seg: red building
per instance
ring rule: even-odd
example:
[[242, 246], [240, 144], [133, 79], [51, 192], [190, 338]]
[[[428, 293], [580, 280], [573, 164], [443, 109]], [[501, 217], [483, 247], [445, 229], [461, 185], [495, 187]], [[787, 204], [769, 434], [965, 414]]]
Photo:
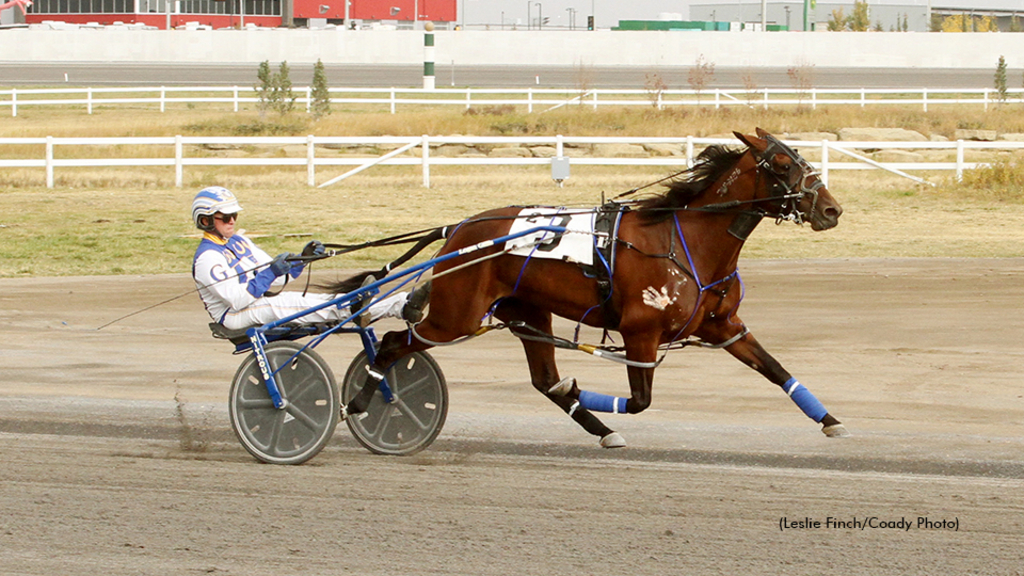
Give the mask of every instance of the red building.
[[457, 0], [349, 0], [347, 16], [345, 0], [34, 0], [25, 17], [26, 24], [39, 23], [46, 21], [58, 21], [81, 24], [94, 23], [109, 25], [119, 22], [125, 24], [142, 24], [162, 29], [181, 27], [189, 23], [216, 28], [239, 27], [253, 25], [261, 27], [308, 26], [311, 20], [339, 25], [361, 21], [394, 21], [399, 24], [426, 21], [438, 23], [456, 22], [457, 16]]

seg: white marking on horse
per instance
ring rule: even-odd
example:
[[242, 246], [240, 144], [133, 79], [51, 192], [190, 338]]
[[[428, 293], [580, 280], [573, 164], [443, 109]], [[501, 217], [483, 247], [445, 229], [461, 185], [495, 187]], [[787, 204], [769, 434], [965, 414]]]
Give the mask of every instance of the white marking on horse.
[[738, 177], [741, 173], [741, 170], [737, 167], [719, 189], [717, 193], [720, 196], [725, 196], [728, 192], [730, 186], [736, 181]]
[[654, 287], [650, 286], [643, 290], [643, 302], [647, 305], [658, 310], [662, 311], [675, 302], [676, 298], [668, 296], [667, 287], [662, 287], [659, 293]]

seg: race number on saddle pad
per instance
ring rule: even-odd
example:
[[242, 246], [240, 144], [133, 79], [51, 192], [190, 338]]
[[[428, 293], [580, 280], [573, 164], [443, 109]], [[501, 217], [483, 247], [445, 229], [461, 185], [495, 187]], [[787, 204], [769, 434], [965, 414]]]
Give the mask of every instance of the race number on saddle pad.
[[593, 234], [595, 213], [593, 210], [585, 210], [561, 208], [527, 208], [522, 210], [512, 224], [509, 234], [513, 235], [540, 226], [557, 226], [567, 228], [570, 232], [560, 236], [551, 231], [540, 231], [509, 241], [508, 245], [514, 247], [510, 254], [528, 257], [557, 259], [587, 265], [593, 265], [594, 238]]

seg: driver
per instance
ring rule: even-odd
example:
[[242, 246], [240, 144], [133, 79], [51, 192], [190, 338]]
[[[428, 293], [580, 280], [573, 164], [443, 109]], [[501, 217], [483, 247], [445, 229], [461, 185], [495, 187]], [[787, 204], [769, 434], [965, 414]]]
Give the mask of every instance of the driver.
[[[223, 187], [213, 186], [201, 190], [192, 202], [192, 217], [196, 227], [203, 231], [203, 238], [196, 250], [193, 263], [193, 277], [203, 304], [213, 320], [232, 330], [265, 324], [294, 314], [336, 298], [327, 294], [305, 294], [281, 291], [288, 278], [297, 278], [303, 271], [304, 263], [288, 261], [294, 254], [284, 253], [273, 258], [236, 230], [237, 219], [242, 208], [233, 193]], [[363, 328], [383, 317], [401, 318], [413, 323], [421, 321], [429, 293], [425, 288], [412, 293], [396, 293], [370, 305], [356, 320]], [[362, 301], [348, 307], [330, 306], [297, 319], [299, 324], [344, 320], [361, 311]], [[302, 256], [321, 255], [325, 253], [324, 245], [313, 239], [302, 250]], [[375, 280], [370, 276], [367, 283]]]

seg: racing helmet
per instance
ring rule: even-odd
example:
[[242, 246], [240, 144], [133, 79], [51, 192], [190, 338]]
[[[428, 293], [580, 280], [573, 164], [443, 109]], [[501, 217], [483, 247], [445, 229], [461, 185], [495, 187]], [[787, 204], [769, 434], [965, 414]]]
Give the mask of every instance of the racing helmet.
[[240, 212], [242, 208], [232, 192], [223, 187], [217, 186], [213, 186], [202, 189], [195, 197], [192, 204], [192, 218], [197, 228], [204, 231], [214, 231], [213, 215], [217, 213], [230, 214]]

